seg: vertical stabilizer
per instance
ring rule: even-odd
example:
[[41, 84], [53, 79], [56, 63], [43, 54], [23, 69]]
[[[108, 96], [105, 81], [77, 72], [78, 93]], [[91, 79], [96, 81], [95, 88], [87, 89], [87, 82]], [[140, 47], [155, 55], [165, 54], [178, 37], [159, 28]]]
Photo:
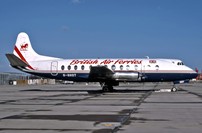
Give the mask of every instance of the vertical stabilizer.
[[17, 38], [13, 53], [15, 55], [19, 58], [25, 62], [30, 61], [34, 61], [36, 58], [37, 57], [39, 56], [33, 49], [31, 45], [31, 43], [29, 39], [29, 37], [26, 33], [22, 32], [20, 33], [19, 33]]

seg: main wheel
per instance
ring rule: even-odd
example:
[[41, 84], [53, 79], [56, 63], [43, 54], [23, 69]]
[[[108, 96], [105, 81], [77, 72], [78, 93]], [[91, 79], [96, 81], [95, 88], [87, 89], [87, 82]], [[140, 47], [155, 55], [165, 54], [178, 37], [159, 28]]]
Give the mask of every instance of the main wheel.
[[113, 86], [108, 85], [104, 85], [102, 88], [103, 92], [113, 92], [114, 88], [113, 90]]
[[102, 88], [103, 92], [108, 92], [109, 90], [108, 86], [106, 85], [105, 84]]
[[113, 86], [108, 86], [109, 91], [112, 92], [114, 91]]

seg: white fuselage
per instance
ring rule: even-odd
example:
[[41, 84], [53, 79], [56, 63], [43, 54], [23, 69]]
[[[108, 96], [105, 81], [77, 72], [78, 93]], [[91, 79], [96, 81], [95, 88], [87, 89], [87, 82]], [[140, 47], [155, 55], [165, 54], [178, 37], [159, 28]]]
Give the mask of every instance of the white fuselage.
[[194, 71], [190, 68], [183, 64], [182, 61], [175, 59], [66, 59], [68, 60], [62, 59], [57, 59], [55, 60], [50, 60], [36, 61], [30, 62], [30, 64], [36, 71], [47, 72], [56, 71], [59, 73], [89, 73], [90, 71], [90, 67], [93, 66], [105, 66], [111, 70], [114, 71], [135, 71], [147, 73], [193, 73]]
[[[77, 81], [77, 80], [81, 74], [86, 74], [86, 78], [89, 73], [92, 66], [104, 66], [112, 71], [116, 73], [119, 72], [128, 72], [129, 74], [135, 72], [145, 76], [146, 80], [134, 80], [137, 81], [155, 81], [160, 79], [160, 81], [172, 81], [172, 79], [169, 79], [175, 77], [176, 74], [181, 75], [181, 76], [177, 78], [176, 76], [176, 80], [183, 80], [184, 77], [182, 75], [189, 75], [193, 73], [195, 73], [192, 69], [183, 64], [182, 61], [175, 59], [66, 59], [68, 60], [62, 59], [55, 59], [53, 60], [46, 60], [29, 62], [30, 64], [34, 69], [34, 73], [39, 73], [49, 75], [47, 74], [51, 74], [52, 78], [59, 76], [58, 79], [73, 80]], [[159, 75], [161, 77], [153, 79], [147, 76], [151, 76], [151, 73], [155, 78], [155, 75]], [[168, 74], [170, 78], [165, 78], [166, 74]], [[131, 78], [130, 80], [127, 81], [131, 81]]]

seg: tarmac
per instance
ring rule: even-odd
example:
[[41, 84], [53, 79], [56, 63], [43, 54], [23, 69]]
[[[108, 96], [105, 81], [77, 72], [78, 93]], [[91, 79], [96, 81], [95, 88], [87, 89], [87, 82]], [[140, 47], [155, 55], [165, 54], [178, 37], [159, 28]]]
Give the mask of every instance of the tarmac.
[[22, 86], [18, 85], [14, 86], [0, 86], [0, 133], [55, 133], [59, 132], [78, 133], [109, 133], [113, 132], [122, 133], [172, 133], [191, 133], [189, 132], [196, 133], [202, 132], [202, 83], [195, 83], [183, 84], [179, 86], [180, 90], [176, 92], [170, 92], [172, 85], [168, 83], [160, 83], [156, 84], [152, 83], [146, 84], [123, 84], [119, 87], [115, 87], [116, 91], [103, 93], [100, 86], [97, 84], [84, 85], [86, 84], [62, 85], [28, 85]]

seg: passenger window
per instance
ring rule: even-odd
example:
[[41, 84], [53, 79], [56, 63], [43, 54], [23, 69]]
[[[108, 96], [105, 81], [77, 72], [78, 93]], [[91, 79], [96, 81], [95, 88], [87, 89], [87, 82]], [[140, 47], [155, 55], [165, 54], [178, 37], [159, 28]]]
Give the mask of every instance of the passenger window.
[[68, 66], [68, 70], [71, 70], [71, 66], [69, 64]]
[[81, 70], [85, 70], [83, 69], [85, 68], [83, 64], [81, 67]]
[[77, 66], [76, 64], [74, 67], [74, 68], [76, 71], [78, 67]]
[[126, 67], [126, 70], [129, 70], [130, 68], [130, 66], [128, 64]]
[[156, 70], [159, 70], [159, 65], [154, 66], [156, 67]]
[[113, 64], [111, 67], [112, 70], [115, 70], [116, 68], [115, 64], [114, 66]]
[[123, 65], [120, 65], [120, 70], [123, 70]]
[[135, 65], [135, 70], [138, 70], [138, 65]]
[[64, 70], [65, 68], [65, 66], [63, 64], [61, 67], [61, 70]]

